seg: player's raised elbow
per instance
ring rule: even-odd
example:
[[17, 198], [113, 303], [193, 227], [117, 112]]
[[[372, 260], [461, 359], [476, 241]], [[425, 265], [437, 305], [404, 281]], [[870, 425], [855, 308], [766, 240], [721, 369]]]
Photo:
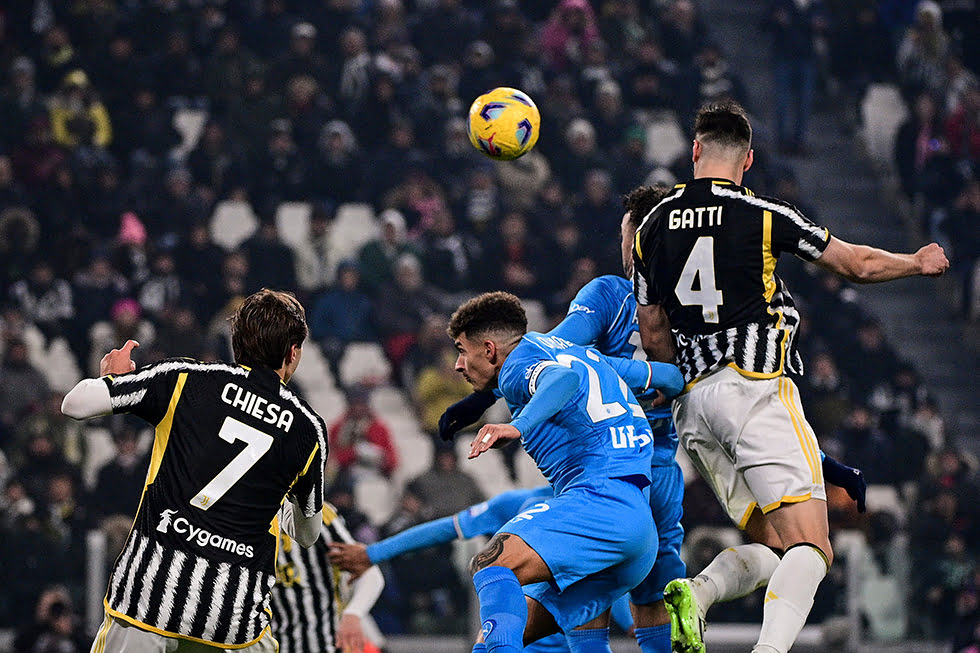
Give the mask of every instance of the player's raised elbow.
[[109, 392], [103, 381], [99, 379], [83, 379], [70, 391], [64, 397], [61, 408], [63, 414], [76, 420], [80, 420], [111, 413], [112, 407]]
[[322, 520], [322, 510], [317, 512], [313, 517], [305, 517], [300, 510], [294, 510], [293, 532], [292, 535], [294, 541], [304, 548], [312, 547], [316, 542], [320, 536]]

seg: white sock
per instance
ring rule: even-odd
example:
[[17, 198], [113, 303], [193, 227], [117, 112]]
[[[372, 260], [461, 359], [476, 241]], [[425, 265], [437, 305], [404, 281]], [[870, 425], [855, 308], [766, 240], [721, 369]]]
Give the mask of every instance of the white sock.
[[753, 651], [757, 653], [787, 653], [801, 630], [812, 606], [815, 592], [828, 570], [826, 560], [821, 552], [809, 545], [795, 546], [787, 551], [772, 577], [767, 588], [762, 627], [758, 642]]
[[780, 563], [779, 557], [769, 548], [761, 544], [749, 544], [725, 549], [696, 577], [692, 581], [692, 590], [703, 614], [713, 603], [734, 600], [750, 593], [767, 583]]

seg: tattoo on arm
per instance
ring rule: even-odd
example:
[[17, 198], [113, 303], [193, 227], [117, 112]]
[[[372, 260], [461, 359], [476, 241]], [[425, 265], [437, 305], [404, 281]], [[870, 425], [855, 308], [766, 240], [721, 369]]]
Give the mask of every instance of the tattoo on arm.
[[485, 549], [473, 557], [470, 563], [469, 572], [473, 574], [491, 565], [502, 555], [504, 548], [504, 543], [511, 535], [502, 533], [494, 536], [490, 541]]

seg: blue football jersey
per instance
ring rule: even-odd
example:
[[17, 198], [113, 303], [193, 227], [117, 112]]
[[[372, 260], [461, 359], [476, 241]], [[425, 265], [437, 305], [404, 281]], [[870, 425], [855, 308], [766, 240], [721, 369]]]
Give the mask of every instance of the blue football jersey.
[[488, 500], [465, 509], [456, 514], [455, 522], [460, 539], [467, 539], [483, 535], [494, 535], [504, 524], [517, 515], [529, 504], [546, 499], [554, 495], [550, 485], [536, 488], [530, 489], [520, 489], [504, 492]]
[[516, 419], [534, 394], [539, 374], [549, 366], [560, 365], [569, 368], [578, 375], [579, 383], [574, 395], [557, 413], [522, 436], [522, 443], [557, 495], [570, 485], [598, 478], [641, 477], [649, 479], [652, 456], [652, 435], [644, 413], [626, 384], [609, 365], [601, 360], [595, 351], [579, 346], [559, 337], [529, 331], [506, 359], [498, 375], [498, 388]]
[[[642, 347], [637, 316], [637, 305], [631, 281], [619, 276], [605, 275], [593, 279], [580, 290], [570, 305], [565, 319], [549, 333], [583, 346], [589, 346], [610, 357], [628, 358], [646, 360], [646, 355]], [[654, 408], [647, 407], [641, 397], [654, 436], [656, 449], [669, 448], [672, 456], [677, 446], [677, 434], [673, 426], [670, 403]]]

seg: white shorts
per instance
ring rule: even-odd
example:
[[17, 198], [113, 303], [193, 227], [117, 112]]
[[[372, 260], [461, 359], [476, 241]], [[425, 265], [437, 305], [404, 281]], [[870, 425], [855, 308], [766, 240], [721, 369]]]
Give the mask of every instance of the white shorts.
[[680, 443], [701, 475], [711, 487], [733, 522], [742, 530], [757, 505], [766, 514], [783, 504], [815, 499], [826, 500], [819, 447], [812, 429], [805, 419], [795, 383], [785, 376], [769, 379], [752, 379], [727, 366], [703, 377], [673, 403], [673, 414]]
[[215, 653], [221, 651], [234, 651], [234, 653], [277, 653], [279, 648], [277, 640], [268, 631], [250, 646], [232, 649], [228, 649], [218, 645], [209, 645], [202, 642], [167, 636], [148, 631], [106, 614], [91, 649], [91, 653]]

